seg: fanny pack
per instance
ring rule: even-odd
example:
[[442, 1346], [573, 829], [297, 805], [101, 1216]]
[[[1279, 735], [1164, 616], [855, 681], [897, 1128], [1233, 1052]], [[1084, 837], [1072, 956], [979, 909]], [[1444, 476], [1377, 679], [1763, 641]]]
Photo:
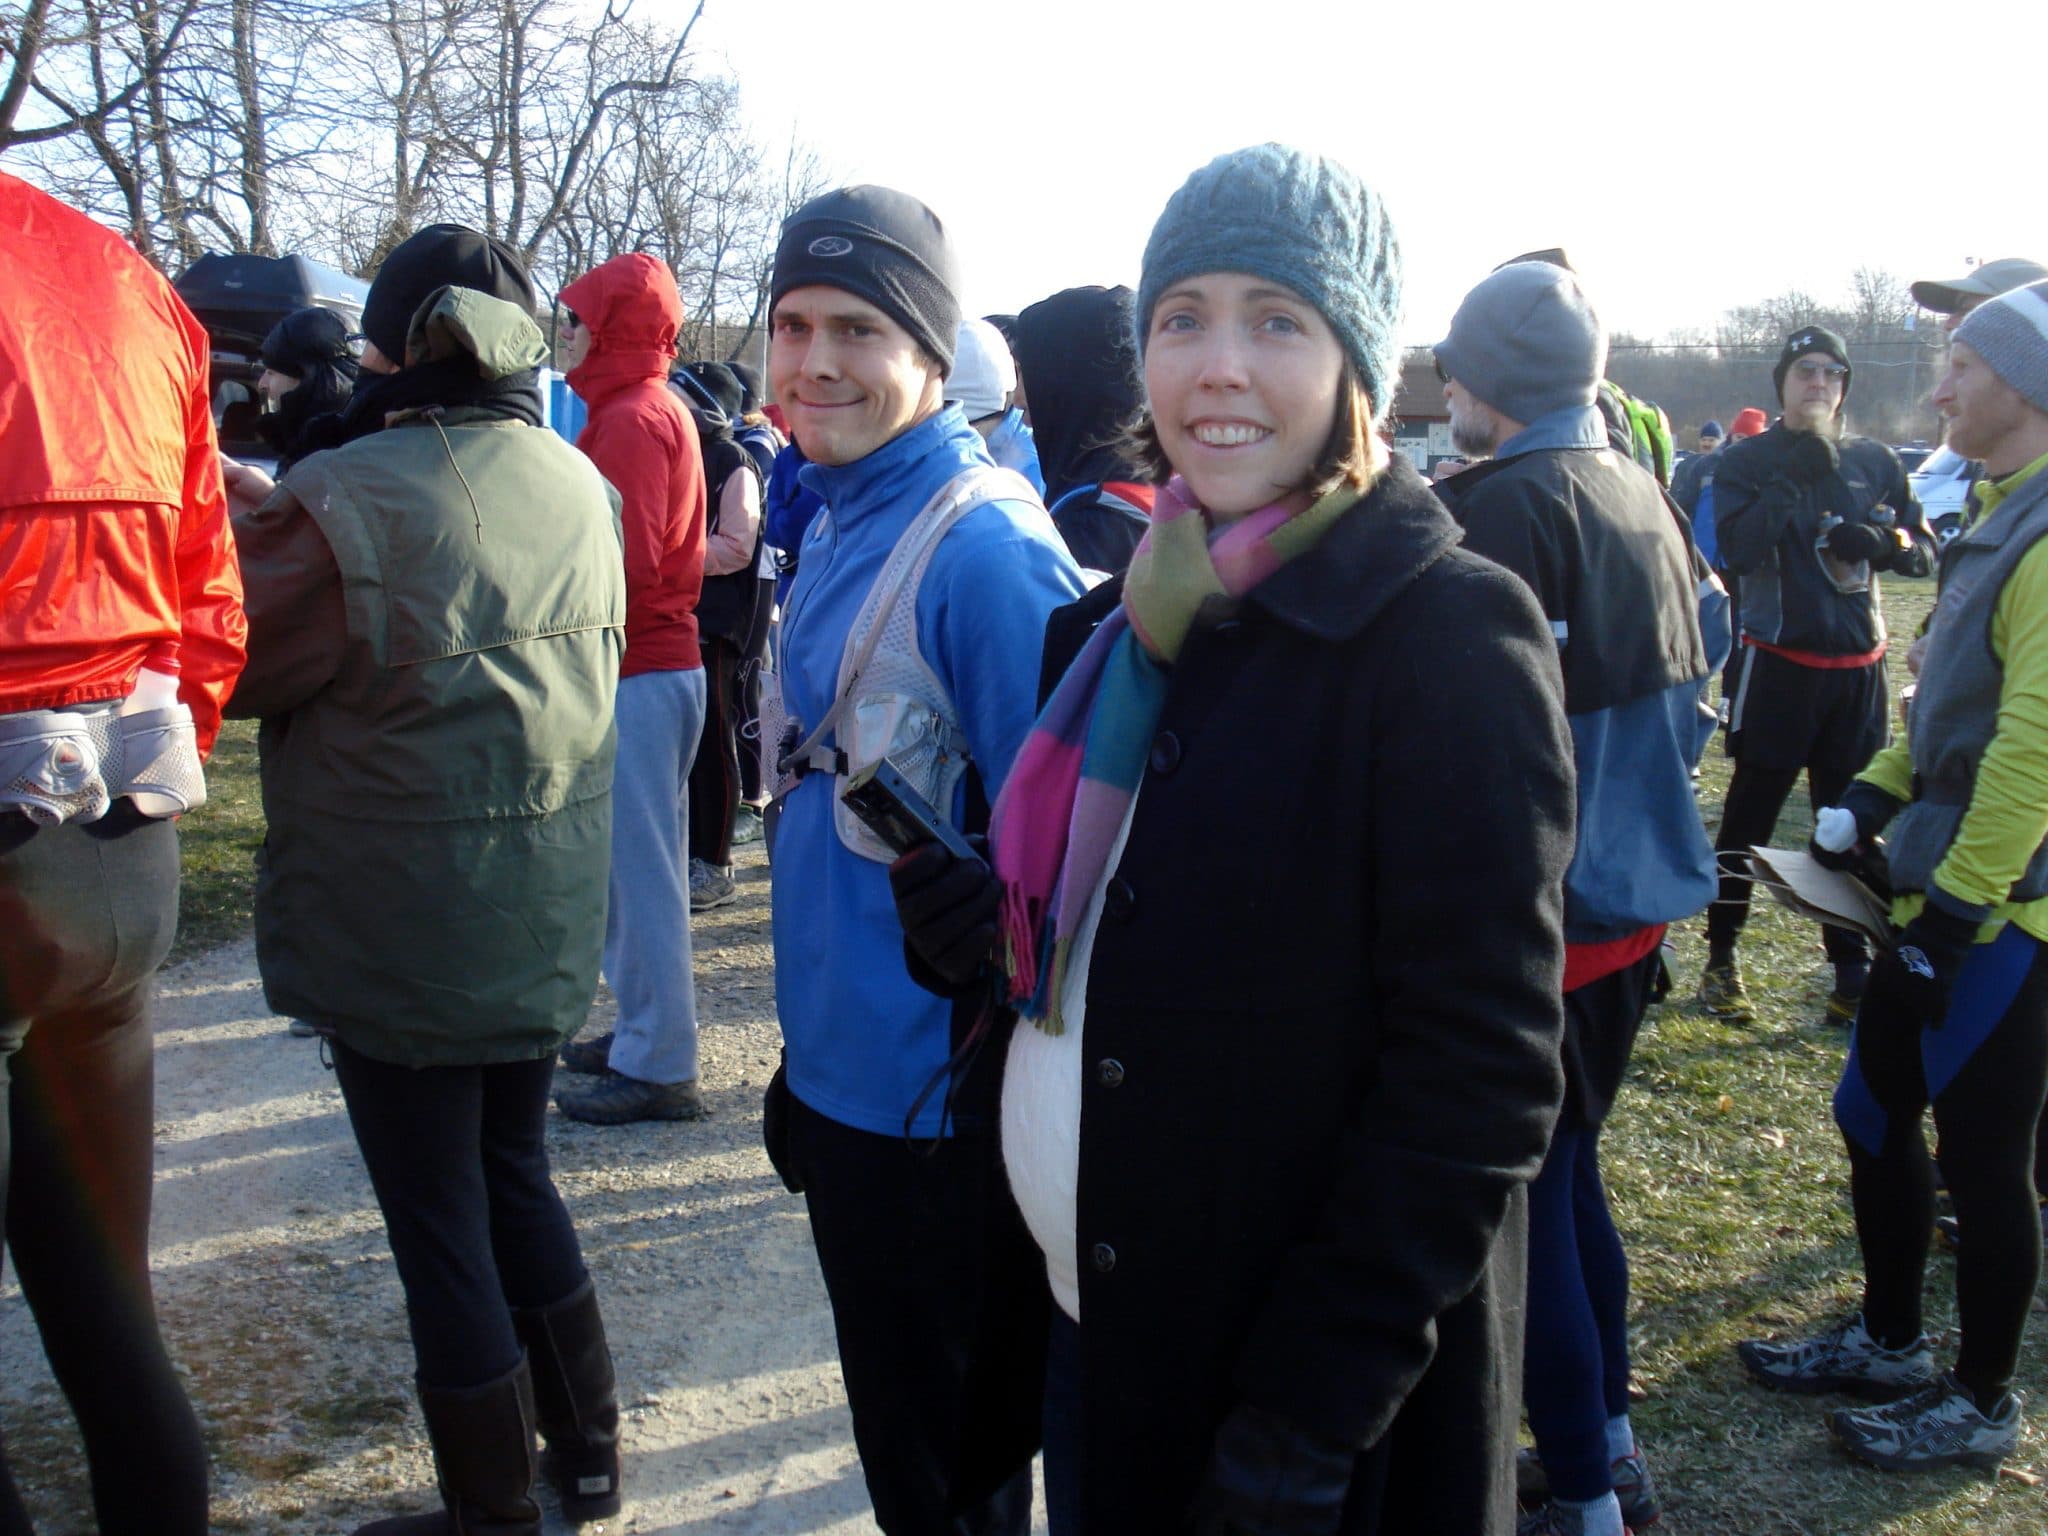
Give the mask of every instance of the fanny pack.
[[40, 826], [95, 822], [106, 814], [115, 799], [128, 796], [143, 815], [160, 819], [182, 814], [205, 803], [206, 791], [191, 710], [184, 703], [122, 715], [116, 702], [0, 715], [0, 812], [18, 811]]

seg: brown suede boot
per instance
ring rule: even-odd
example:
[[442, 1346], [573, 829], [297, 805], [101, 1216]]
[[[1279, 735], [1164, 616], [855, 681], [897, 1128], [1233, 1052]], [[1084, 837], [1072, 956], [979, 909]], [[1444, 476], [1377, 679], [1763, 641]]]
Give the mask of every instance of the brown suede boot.
[[450, 1390], [419, 1386], [421, 1402], [434, 1454], [444, 1508], [433, 1513], [384, 1519], [359, 1527], [355, 1536], [540, 1536], [542, 1515], [531, 1494], [535, 1473], [535, 1411], [533, 1387], [525, 1360], [511, 1372], [481, 1386]]
[[515, 1329], [528, 1354], [540, 1431], [546, 1447], [541, 1469], [557, 1490], [565, 1520], [576, 1524], [615, 1516], [621, 1509], [620, 1414], [615, 1374], [592, 1281], [587, 1280], [575, 1293], [548, 1308], [513, 1311]]

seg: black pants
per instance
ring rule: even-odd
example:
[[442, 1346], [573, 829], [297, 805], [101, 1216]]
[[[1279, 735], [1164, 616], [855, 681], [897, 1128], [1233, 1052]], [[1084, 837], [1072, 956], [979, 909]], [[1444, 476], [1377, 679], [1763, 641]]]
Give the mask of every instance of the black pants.
[[696, 758], [689, 775], [689, 856], [721, 868], [731, 863], [731, 838], [741, 790], [738, 732], [739, 726], [738, 695], [741, 654], [737, 646], [722, 638], [707, 636], [699, 638], [706, 679], [706, 713]]
[[[1887, 740], [1888, 689], [1882, 660], [1865, 667], [1832, 670], [1809, 668], [1752, 647], [1740, 647], [1741, 673], [1731, 709], [1729, 749], [1735, 763], [1715, 844], [1717, 854], [1769, 845], [1784, 805], [1804, 767], [1813, 811], [1838, 802], [1843, 790]], [[1724, 872], [1706, 924], [1711, 949], [1732, 948], [1748, 916], [1752, 882]], [[1868, 946], [1861, 936], [1833, 926], [1822, 926], [1823, 945], [1830, 960], [1838, 965], [1867, 959]]]
[[[153, 1050], [148, 1012], [152, 979], [176, 932], [178, 840], [172, 823], [142, 819], [124, 799], [100, 822], [39, 830], [17, 812], [0, 812], [0, 1203], [5, 1242], [56, 1379], [77, 1415], [89, 1463], [98, 1528], [109, 1536], [148, 1532], [198, 1536], [207, 1529], [207, 1461], [198, 1423], [167, 1355], [155, 1315], [147, 1257], [153, 1166]], [[22, 1536], [31, 1528], [0, 1453], [0, 1534]]]
[[1957, 1308], [1963, 1331], [1955, 1373], [1983, 1407], [1991, 1407], [2012, 1376], [2041, 1268], [2042, 1234], [2034, 1187], [2035, 1134], [2048, 1086], [2048, 948], [2010, 924], [1994, 944], [1976, 946], [1958, 979], [1954, 1005], [1940, 1030], [1925, 1031], [1897, 1015], [1888, 983], [1892, 961], [1880, 962], [1860, 1010], [1835, 1106], [1850, 1158], [1854, 1211], [1866, 1268], [1865, 1319], [1874, 1336], [1894, 1347], [1917, 1336], [1934, 1207], [1933, 1179], [1920, 1122], [1931, 1103], [1946, 1177], [1963, 1239], [1956, 1261]]
[[[790, 1097], [789, 1153], [805, 1189], [814, 1240], [831, 1302], [858, 1450], [878, 1525], [887, 1536], [1021, 1536], [1029, 1528], [1031, 1509], [1030, 1446], [1026, 1443], [1012, 1472], [985, 1498], [962, 1492], [965, 1465], [975, 1454], [962, 1440], [978, 1374], [989, 1361], [982, 1340], [1003, 1335], [1003, 1298], [1018, 1281], [1042, 1291], [1030, 1254], [1016, 1253], [1021, 1276], [986, 1241], [991, 1221], [1010, 1208], [991, 1135], [950, 1140], [929, 1154], [908, 1147], [902, 1138], [856, 1131]], [[1039, 1375], [1022, 1383], [1018, 1406], [1034, 1427], [1042, 1399], [1045, 1315], [1041, 1307], [1024, 1326], [1038, 1331], [1030, 1352]]]
[[544, 1143], [545, 1116], [554, 1058], [490, 1065], [411, 1068], [378, 1062], [337, 1042], [333, 1056], [348, 1115], [380, 1206], [405, 1297], [420, 1382], [431, 1388], [464, 1388], [494, 1380], [516, 1366], [521, 1354], [509, 1310], [548, 1307], [580, 1288], [587, 1276], [572, 1223], [552, 1180]]

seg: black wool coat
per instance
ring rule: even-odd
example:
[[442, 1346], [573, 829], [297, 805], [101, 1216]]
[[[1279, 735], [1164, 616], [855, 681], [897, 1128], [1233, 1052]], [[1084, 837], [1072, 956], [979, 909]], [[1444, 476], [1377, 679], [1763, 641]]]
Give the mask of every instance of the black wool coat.
[[[1525, 1185], [1540, 1168], [1561, 1098], [1561, 883], [1573, 846], [1572, 756], [1554, 642], [1523, 582], [1458, 546], [1458, 527], [1403, 460], [1362, 503], [1232, 610], [1204, 614], [1179, 657], [1091, 960], [1085, 1021], [1077, 1246], [1082, 1279], [1085, 1516], [1090, 1531], [1134, 1533], [1182, 1530], [1220, 1422], [1236, 1403], [1257, 1404], [1325, 1440], [1361, 1448], [1345, 1530], [1484, 1536], [1511, 1531], [1526, 1247]], [[1121, 594], [1115, 581], [1052, 616], [1046, 676], [1056, 678]]]

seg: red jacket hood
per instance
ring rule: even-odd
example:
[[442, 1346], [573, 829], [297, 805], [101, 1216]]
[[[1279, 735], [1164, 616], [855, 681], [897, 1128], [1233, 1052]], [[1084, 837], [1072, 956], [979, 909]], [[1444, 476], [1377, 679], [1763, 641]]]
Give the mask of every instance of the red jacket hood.
[[629, 253], [611, 259], [567, 285], [560, 294], [560, 302], [575, 313], [592, 334], [592, 349], [581, 364], [566, 375], [572, 387], [588, 402], [593, 392], [608, 394], [624, 383], [644, 379], [665, 379], [684, 317], [679, 291], [668, 266], [657, 257], [644, 253]]

